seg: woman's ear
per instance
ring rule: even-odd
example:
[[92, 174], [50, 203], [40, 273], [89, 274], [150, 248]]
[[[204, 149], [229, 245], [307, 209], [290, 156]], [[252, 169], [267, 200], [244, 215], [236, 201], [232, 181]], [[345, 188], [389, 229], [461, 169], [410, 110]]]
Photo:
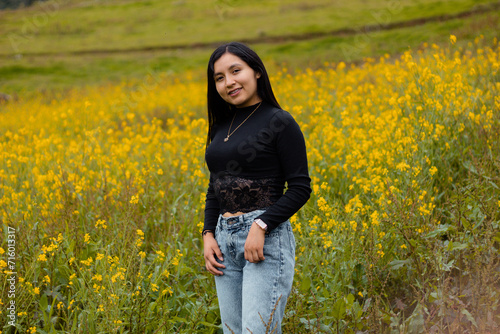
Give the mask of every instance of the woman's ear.
[[261, 73], [260, 72], [256, 72], [256, 79], [259, 79], [261, 77]]

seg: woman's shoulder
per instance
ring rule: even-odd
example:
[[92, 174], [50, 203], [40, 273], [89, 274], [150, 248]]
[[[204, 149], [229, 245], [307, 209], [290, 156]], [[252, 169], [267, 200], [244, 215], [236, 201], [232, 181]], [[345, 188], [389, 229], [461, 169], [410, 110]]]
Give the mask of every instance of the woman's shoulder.
[[275, 122], [280, 121], [286, 124], [290, 123], [291, 122], [295, 122], [294, 118], [289, 112], [285, 110], [275, 106], [269, 103], [266, 104], [267, 115], [271, 120]]
[[276, 139], [284, 138], [288, 139], [292, 137], [302, 137], [303, 135], [299, 125], [292, 115], [287, 111], [278, 107], [269, 105], [269, 108], [266, 108], [267, 110], [266, 131], [271, 131], [274, 135]]
[[272, 108], [271, 116], [271, 120], [270, 118], [271, 123], [277, 125], [277, 126], [294, 127], [292, 128], [298, 127], [298, 124], [292, 114], [291, 114], [287, 111], [283, 109], [275, 107]]

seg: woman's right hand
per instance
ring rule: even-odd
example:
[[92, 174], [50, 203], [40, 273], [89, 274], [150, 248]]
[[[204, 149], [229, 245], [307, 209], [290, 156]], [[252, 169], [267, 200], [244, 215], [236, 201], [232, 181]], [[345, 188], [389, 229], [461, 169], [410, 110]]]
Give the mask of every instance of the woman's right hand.
[[207, 233], [203, 236], [204, 248], [204, 254], [206, 269], [214, 275], [218, 276], [223, 275], [222, 271], [218, 270], [218, 268], [225, 268], [225, 266], [217, 261], [216, 257], [221, 261], [223, 261], [223, 257], [217, 242], [214, 237], [213, 233]]

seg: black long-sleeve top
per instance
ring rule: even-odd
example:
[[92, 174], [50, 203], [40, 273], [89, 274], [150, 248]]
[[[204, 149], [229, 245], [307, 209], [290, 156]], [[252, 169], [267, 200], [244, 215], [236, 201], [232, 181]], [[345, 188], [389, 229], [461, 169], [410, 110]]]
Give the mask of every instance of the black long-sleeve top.
[[[204, 230], [215, 230], [219, 215], [228, 212], [248, 212], [258, 209], [267, 209], [258, 217], [267, 224], [269, 232], [296, 213], [309, 199], [311, 191], [304, 137], [297, 123], [289, 113], [264, 102], [258, 108], [225, 142], [232, 117], [215, 126], [211, 142], [206, 150], [205, 157], [210, 173], [210, 180], [206, 196]], [[231, 132], [246, 119], [259, 104], [243, 108], [232, 108], [236, 114], [231, 128]], [[286, 182], [288, 187], [283, 194]]]

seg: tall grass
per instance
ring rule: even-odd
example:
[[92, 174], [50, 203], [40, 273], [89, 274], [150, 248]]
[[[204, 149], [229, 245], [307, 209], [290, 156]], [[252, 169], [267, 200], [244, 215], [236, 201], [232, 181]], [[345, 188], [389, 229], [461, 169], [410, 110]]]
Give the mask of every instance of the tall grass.
[[[313, 186], [312, 198], [292, 220], [297, 242], [297, 263], [293, 292], [288, 302], [284, 327], [286, 333], [353, 333], [360, 331], [375, 333], [475, 333], [494, 332], [500, 325], [498, 309], [499, 278], [498, 225], [500, 220], [499, 131], [499, 44], [479, 37], [465, 48], [455, 46], [453, 37], [448, 48], [429, 45], [389, 62], [389, 56], [346, 67], [345, 63], [331, 63], [318, 70], [291, 70], [284, 68], [271, 79], [281, 104], [295, 116], [305, 134]], [[3, 104], [0, 114], [0, 215], [5, 237], [15, 227], [17, 284], [15, 297], [17, 318], [15, 327], [9, 327], [6, 308], [9, 302], [8, 238], [1, 238], [2, 285], [0, 327], [3, 332], [64, 333], [216, 333], [222, 330], [212, 276], [203, 270], [201, 235], [204, 195], [209, 175], [203, 161], [205, 132], [205, 82], [189, 73], [177, 76], [151, 74], [140, 81], [76, 89], [61, 93], [47, 93]]]

